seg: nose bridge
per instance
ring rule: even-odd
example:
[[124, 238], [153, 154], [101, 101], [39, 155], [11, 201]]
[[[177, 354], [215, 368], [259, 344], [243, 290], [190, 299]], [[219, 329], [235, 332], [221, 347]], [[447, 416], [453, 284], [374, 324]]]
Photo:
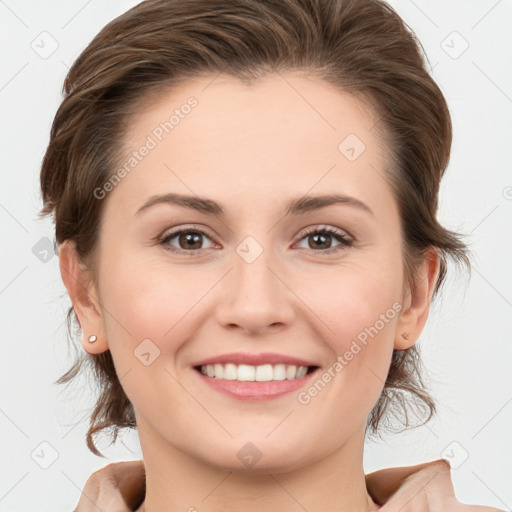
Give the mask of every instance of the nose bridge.
[[266, 248], [253, 236], [249, 235], [235, 248], [234, 263], [234, 276], [237, 300], [244, 300], [250, 302], [253, 300], [257, 301], [263, 297], [268, 305], [272, 297], [276, 298], [279, 293], [277, 289], [276, 277], [270, 270], [275, 264], [272, 247], [269, 246], [270, 236], [265, 239]]
[[[254, 236], [247, 236], [235, 249], [233, 256], [233, 271], [229, 273], [228, 286], [224, 293], [224, 300], [221, 309], [221, 321], [225, 324], [236, 324], [249, 331], [258, 331], [275, 324], [283, 324], [291, 321], [293, 309], [286, 287], [276, 275], [279, 273], [277, 261], [271, 246], [265, 247]], [[264, 239], [269, 243], [271, 236]]]

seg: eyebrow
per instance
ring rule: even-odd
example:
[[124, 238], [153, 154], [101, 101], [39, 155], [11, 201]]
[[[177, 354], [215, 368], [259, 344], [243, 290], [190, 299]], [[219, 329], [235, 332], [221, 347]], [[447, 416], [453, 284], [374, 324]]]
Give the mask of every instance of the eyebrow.
[[[374, 216], [373, 212], [364, 202], [352, 197], [340, 194], [326, 194], [328, 195], [306, 196], [292, 200], [288, 204], [284, 215], [297, 215], [319, 210], [335, 204], [341, 204], [355, 207]], [[167, 194], [151, 196], [136, 212], [137, 215], [158, 204], [169, 204], [178, 206], [203, 213], [225, 217], [226, 213], [222, 205], [210, 199], [194, 196], [171, 193]]]

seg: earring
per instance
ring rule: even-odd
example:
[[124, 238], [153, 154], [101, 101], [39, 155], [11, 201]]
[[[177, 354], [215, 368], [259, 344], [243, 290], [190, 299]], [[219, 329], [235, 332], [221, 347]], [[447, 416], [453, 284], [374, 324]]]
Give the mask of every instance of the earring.
[[409, 334], [405, 332], [403, 334], [402, 332], [402, 336], [405, 340], [409, 340]]
[[97, 336], [95, 335], [91, 335], [90, 337], [89, 335], [88, 341], [91, 343], [93, 343], [97, 341]]

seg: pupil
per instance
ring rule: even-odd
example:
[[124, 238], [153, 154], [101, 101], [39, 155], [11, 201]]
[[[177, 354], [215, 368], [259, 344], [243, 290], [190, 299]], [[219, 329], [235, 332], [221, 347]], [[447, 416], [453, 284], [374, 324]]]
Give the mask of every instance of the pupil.
[[189, 248], [194, 248], [196, 247], [191, 247], [195, 244], [193, 243], [201, 245], [200, 244], [200, 234], [196, 233], [190, 234], [192, 233], [188, 233], [184, 235], [184, 237], [186, 242], [186, 246]]
[[[329, 237], [324, 236], [326, 235], [320, 234], [316, 234], [312, 235], [316, 243], [316, 240], [320, 239], [322, 240], [323, 238], [323, 243], [326, 244], [325, 240]], [[322, 242], [319, 242], [321, 243], [316, 245], [322, 245]], [[327, 246], [326, 248], [328, 248]]]

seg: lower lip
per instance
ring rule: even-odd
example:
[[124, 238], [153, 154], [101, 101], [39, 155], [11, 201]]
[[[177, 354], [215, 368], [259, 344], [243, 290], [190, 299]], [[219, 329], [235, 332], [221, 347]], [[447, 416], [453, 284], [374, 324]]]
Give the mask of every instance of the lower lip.
[[228, 380], [215, 378], [206, 376], [196, 370], [194, 370], [205, 383], [215, 390], [241, 400], [251, 401], [268, 400], [293, 392], [303, 387], [317, 371], [316, 369], [302, 378], [278, 381], [264, 381], [266, 382]]

